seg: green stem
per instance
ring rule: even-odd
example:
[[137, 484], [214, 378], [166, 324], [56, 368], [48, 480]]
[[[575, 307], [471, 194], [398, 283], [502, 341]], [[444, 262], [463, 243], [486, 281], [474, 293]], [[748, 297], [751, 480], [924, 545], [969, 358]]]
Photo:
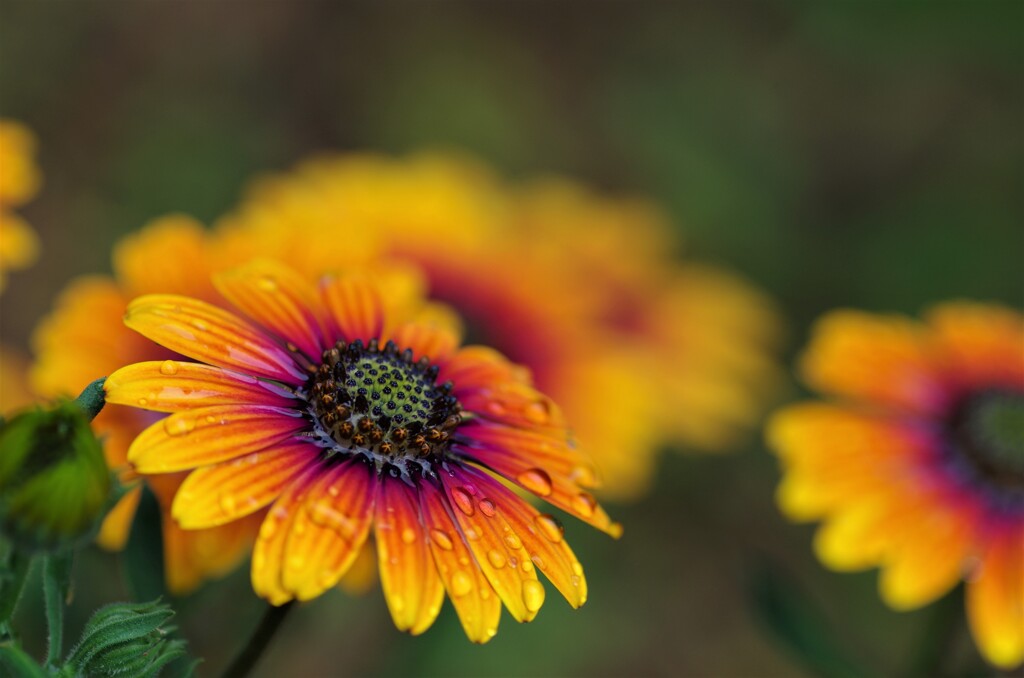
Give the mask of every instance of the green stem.
[[32, 557], [16, 549], [12, 549], [7, 564], [8, 573], [7, 578], [0, 586], [0, 624], [8, 623], [16, 608], [32, 563]]
[[925, 625], [922, 644], [907, 673], [909, 677], [926, 677], [933, 678], [944, 675], [950, 675], [951, 668], [948, 664], [949, 653], [954, 648], [958, 635], [962, 630], [964, 598], [962, 587], [957, 587], [933, 605]]
[[55, 666], [59, 663], [62, 654], [64, 609], [67, 602], [71, 578], [71, 568], [73, 561], [73, 552], [45, 556], [43, 578], [44, 597], [49, 636], [49, 641], [46, 659], [46, 666], [50, 667]]
[[83, 410], [90, 421], [98, 415], [105, 405], [105, 396], [104, 385], [107, 377], [103, 377], [92, 382], [85, 388], [75, 401], [78, 406]]
[[223, 674], [223, 678], [243, 678], [248, 675], [257, 662], [277, 631], [289, 611], [294, 605], [294, 600], [279, 606], [268, 606], [259, 625], [240, 654], [235, 658]]

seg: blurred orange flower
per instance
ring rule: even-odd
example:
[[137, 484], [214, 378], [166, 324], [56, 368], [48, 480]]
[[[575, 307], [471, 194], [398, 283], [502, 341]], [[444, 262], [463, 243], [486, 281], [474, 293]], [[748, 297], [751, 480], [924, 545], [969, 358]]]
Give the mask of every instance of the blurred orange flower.
[[974, 637], [984, 656], [997, 667], [1012, 668], [1024, 662], [1024, 315], [1000, 306], [960, 302], [937, 306], [922, 323], [899, 316], [879, 316], [853, 311], [835, 311], [819, 321], [801, 364], [807, 384], [837, 398], [837, 404], [809, 403], [787, 407], [772, 417], [767, 438], [782, 461], [784, 476], [778, 492], [779, 506], [793, 520], [823, 520], [814, 544], [818, 556], [827, 566], [841, 571], [881, 567], [880, 594], [894, 609], [913, 609], [939, 598], [963, 579], [967, 582], [967, 610]]
[[35, 163], [36, 140], [33, 134], [21, 124], [10, 120], [0, 119], [0, 292], [5, 287], [8, 270], [26, 268], [35, 261], [38, 253], [38, 239], [23, 219], [14, 214], [12, 210], [30, 200], [37, 192], [41, 183], [41, 175]]

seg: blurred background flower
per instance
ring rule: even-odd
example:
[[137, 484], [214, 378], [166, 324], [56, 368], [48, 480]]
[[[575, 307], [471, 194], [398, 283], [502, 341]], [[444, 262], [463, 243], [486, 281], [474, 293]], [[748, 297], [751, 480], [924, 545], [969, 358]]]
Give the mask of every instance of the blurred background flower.
[[[34, 327], [72, 277], [109, 271], [113, 243], [167, 212], [184, 212], [210, 224], [235, 209], [254, 176], [279, 171], [324, 150], [385, 152], [404, 159], [425, 146], [463, 148], [518, 188], [547, 172], [576, 178], [598, 196], [641, 195], [664, 211], [670, 242], [684, 242], [687, 259], [734, 270], [779, 301], [791, 337], [802, 337], [811, 319], [836, 306], [913, 312], [937, 299], [962, 296], [1019, 303], [1021, 115], [1019, 2], [812, 4], [789, 2], [677, 3], [409, 3], [335, 7], [327, 3], [206, 3], [46, 3], [0, 0], [0, 113], [24, 121], [38, 134], [48, 190], [18, 210], [40, 235], [42, 259], [10, 279], [0, 305], [2, 340], [25, 350]], [[789, 526], [772, 505], [779, 472], [756, 438], [739, 436], [737, 455], [662, 455], [646, 502], [612, 509], [628, 530], [617, 544], [585, 533], [574, 535], [573, 548], [587, 554], [590, 601], [579, 613], [555, 604], [529, 626], [508, 625], [486, 648], [468, 646], [450, 609], [423, 638], [396, 634], [379, 600], [325, 596], [289, 622], [263, 664], [264, 673], [329, 672], [342, 661], [354, 674], [540, 675], [793, 675], [805, 666], [770, 638], [751, 612], [743, 584], [758, 562], [769, 558], [798, 579], [809, 600], [825, 607], [825, 621], [881, 674], [905, 671], [908, 649], [931, 635], [932, 609], [894, 614], [878, 599], [874, 574], [836, 576], [817, 565], [810, 548], [814, 529]], [[215, 670], [231, 655], [260, 609], [243, 572], [178, 603], [179, 620], [193, 650]], [[147, 529], [138, 528], [119, 558], [93, 550], [79, 563], [93, 585], [80, 589], [70, 622], [80, 624], [119, 587], [116, 564], [145, 562]], [[980, 661], [966, 634], [951, 641], [951, 662], [977, 667]], [[142, 501], [140, 526], [159, 524], [159, 511]], [[668, 384], [645, 394], [672, 408]], [[730, 310], [725, 303], [694, 309], [704, 315]]]

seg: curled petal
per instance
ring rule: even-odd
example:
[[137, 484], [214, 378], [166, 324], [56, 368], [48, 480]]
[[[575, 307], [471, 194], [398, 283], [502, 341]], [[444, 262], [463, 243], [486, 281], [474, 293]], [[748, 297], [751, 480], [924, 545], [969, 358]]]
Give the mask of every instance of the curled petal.
[[233, 314], [201, 301], [177, 295], [147, 295], [136, 299], [129, 304], [124, 320], [126, 325], [150, 339], [180, 354], [217, 366], [293, 384], [301, 384], [307, 375], [298, 368], [289, 354], [270, 340], [265, 334]]

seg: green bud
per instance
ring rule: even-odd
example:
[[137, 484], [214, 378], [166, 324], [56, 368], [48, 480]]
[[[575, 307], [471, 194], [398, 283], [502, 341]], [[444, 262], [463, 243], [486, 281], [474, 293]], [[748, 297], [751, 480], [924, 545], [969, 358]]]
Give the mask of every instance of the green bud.
[[169, 663], [185, 654], [185, 642], [170, 637], [175, 627], [166, 625], [174, 613], [168, 606], [157, 602], [138, 604], [120, 603], [106, 606], [95, 613], [86, 625], [81, 640], [68, 659], [67, 666], [74, 675], [87, 676], [155, 676]]
[[93, 433], [88, 418], [79, 405], [71, 401], [62, 401], [48, 409], [38, 408], [21, 413], [0, 425], [0, 532], [21, 547], [30, 550], [52, 551], [66, 548], [91, 537], [105, 511], [111, 492], [111, 475], [104, 460], [101, 445]]

